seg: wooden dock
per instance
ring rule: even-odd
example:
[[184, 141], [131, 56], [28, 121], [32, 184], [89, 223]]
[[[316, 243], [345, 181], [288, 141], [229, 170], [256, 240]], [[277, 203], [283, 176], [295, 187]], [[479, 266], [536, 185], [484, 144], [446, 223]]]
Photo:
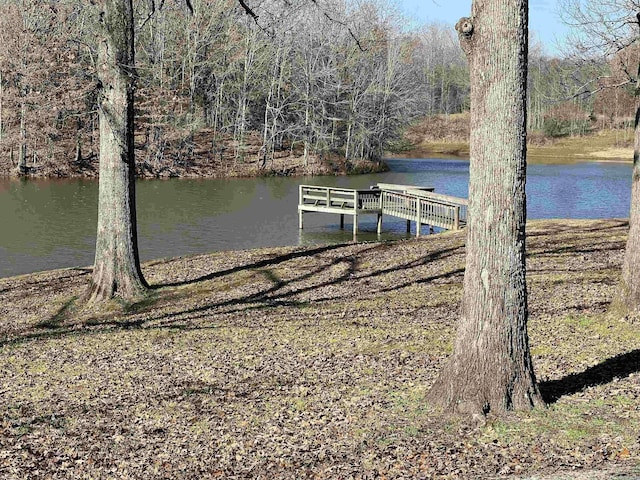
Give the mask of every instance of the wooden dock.
[[340, 214], [340, 226], [344, 229], [344, 215], [353, 216], [353, 235], [358, 235], [358, 217], [367, 214], [377, 214], [377, 233], [381, 234], [383, 214], [407, 220], [407, 232], [412, 221], [416, 224], [416, 236], [420, 236], [423, 225], [451, 230], [458, 230], [466, 226], [467, 214], [467, 199], [435, 193], [431, 187], [391, 184], [378, 184], [368, 189], [361, 190], [305, 185], [300, 185], [298, 210], [299, 216], [299, 228], [302, 230], [304, 213], [311, 212]]

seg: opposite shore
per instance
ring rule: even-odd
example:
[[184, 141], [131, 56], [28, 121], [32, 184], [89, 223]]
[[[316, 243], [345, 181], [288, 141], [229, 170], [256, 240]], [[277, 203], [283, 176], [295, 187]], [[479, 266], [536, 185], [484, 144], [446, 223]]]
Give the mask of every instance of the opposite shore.
[[[633, 142], [634, 134], [632, 129], [599, 129], [594, 126], [592, 130], [582, 135], [554, 137], [539, 131], [528, 132], [527, 160], [531, 163], [555, 164], [591, 161], [608, 161], [631, 162], [633, 158]], [[455, 115], [439, 115], [426, 118], [412, 126], [406, 131], [403, 140], [389, 156], [397, 158], [417, 158], [434, 157], [469, 158], [469, 114], [457, 114]]]
[[[195, 136], [193, 147], [187, 156], [175, 151], [169, 157], [173, 159], [158, 162], [142, 148], [136, 148], [137, 176], [141, 178], [215, 178], [281, 176], [344, 175], [386, 171], [385, 162], [362, 159], [347, 159], [338, 152], [305, 155], [303, 149], [299, 147], [273, 152], [269, 158], [264, 157], [259, 138], [252, 138], [239, 157], [237, 147], [228, 141], [216, 145], [211, 139], [211, 132], [202, 131]], [[633, 131], [629, 129], [596, 129], [581, 136], [549, 137], [539, 132], [530, 132], [527, 153], [529, 163], [571, 163], [589, 161], [608, 161], [631, 162], [633, 158]], [[469, 158], [469, 114], [446, 115], [440, 115], [426, 118], [406, 130], [402, 138], [391, 146], [385, 154], [386, 158]], [[73, 160], [66, 161], [50, 161], [33, 159], [22, 173], [26, 176], [39, 177], [98, 177], [98, 154], [85, 147], [86, 154], [78, 149]], [[18, 176], [19, 172], [14, 159], [0, 159], [0, 176]]]
[[[527, 163], [549, 164], [574, 163], [592, 161], [608, 161], [629, 163], [633, 162], [633, 149], [629, 147], [621, 147], [610, 141], [610, 135], [592, 135], [594, 136], [571, 137], [562, 139], [547, 145], [528, 144], [527, 149]], [[469, 158], [469, 142], [424, 142], [405, 151], [389, 153], [389, 158], [429, 158], [433, 157], [454, 158]]]

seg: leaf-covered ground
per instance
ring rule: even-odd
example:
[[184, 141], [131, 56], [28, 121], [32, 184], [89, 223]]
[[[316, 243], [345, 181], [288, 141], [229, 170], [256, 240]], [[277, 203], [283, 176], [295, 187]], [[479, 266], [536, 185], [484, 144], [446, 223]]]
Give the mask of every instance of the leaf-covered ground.
[[70, 269], [0, 280], [0, 479], [91, 478], [225, 478], [334, 478], [575, 478], [632, 478], [640, 474], [640, 323], [606, 313], [617, 285], [627, 226], [623, 221], [534, 221], [529, 227], [530, 338], [536, 371], [549, 408], [482, 420], [442, 416], [424, 401], [425, 394], [452, 348], [464, 265], [464, 234], [448, 233], [395, 243], [295, 247], [219, 253], [146, 263], [143, 273], [155, 287], [150, 298], [133, 305], [112, 304], [101, 311], [90, 311], [79, 303], [89, 277], [88, 270]]

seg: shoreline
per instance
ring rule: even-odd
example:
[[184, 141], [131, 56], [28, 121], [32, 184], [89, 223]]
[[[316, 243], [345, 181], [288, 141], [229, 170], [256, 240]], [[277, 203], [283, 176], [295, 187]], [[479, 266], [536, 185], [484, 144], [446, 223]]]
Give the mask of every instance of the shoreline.
[[[371, 240], [352, 242], [323, 243], [308, 245], [286, 245], [238, 249], [214, 250], [210, 252], [179, 255], [172, 257], [162, 257], [141, 261], [142, 268], [169, 263], [188, 262], [190, 258], [211, 257], [224, 256], [228, 254], [243, 257], [271, 251], [300, 251], [339, 248], [360, 245], [374, 245], [395, 244], [415, 241], [421, 239], [431, 239], [449, 235], [465, 237], [466, 229], [458, 231], [445, 231], [420, 237], [412, 237], [383, 240]], [[82, 272], [81, 274], [89, 273], [94, 265], [74, 265], [18, 274], [4, 277], [0, 277], [0, 283], [8, 281], [29, 281], [34, 277], [42, 276], [49, 277], [61, 276], [65, 273]], [[597, 224], [602, 223], [628, 223], [628, 218], [566, 219], [539, 219], [527, 220], [526, 231], [540, 229], [540, 225], [548, 224], [552, 225], [557, 224], [561, 225], [572, 224], [579, 225], [589, 223]]]
[[[302, 156], [294, 154], [278, 156], [264, 163], [255, 156], [241, 161], [217, 158], [205, 155], [197, 155], [187, 161], [169, 166], [155, 167], [148, 162], [136, 157], [136, 179], [185, 178], [252, 178], [286, 176], [296, 177], [301, 176], [337, 176], [387, 171], [383, 161], [363, 160], [350, 160], [334, 155], [319, 156], [314, 154], [309, 156], [306, 162]], [[99, 162], [97, 155], [92, 155], [89, 159], [78, 164], [72, 160], [61, 163], [44, 161], [36, 166], [27, 166], [25, 172], [19, 173], [16, 165], [0, 162], [0, 178], [98, 178]]]
[[[572, 153], [568, 156], [562, 159], [559, 157], [557, 149], [548, 148], [537, 146], [528, 146], [527, 155], [527, 162], [534, 164], [569, 164], [583, 162], [600, 162], [633, 163], [633, 152], [630, 148], [626, 155], [622, 155], [615, 149], [608, 155], [604, 152], [600, 152], [596, 155], [592, 154]], [[430, 146], [429, 144], [419, 148], [399, 153], [390, 153], [384, 158], [397, 159], [416, 159], [437, 158], [446, 159], [469, 160], [469, 144], [447, 144], [435, 143]]]
[[[469, 143], [465, 141], [449, 140], [445, 141], [423, 141], [409, 146], [402, 151], [385, 152], [384, 158], [378, 162], [366, 160], [350, 161], [334, 156], [323, 158], [311, 156], [306, 166], [298, 155], [274, 158], [264, 167], [257, 159], [241, 162], [226, 161], [222, 163], [213, 159], [202, 156], [198, 156], [184, 165], [176, 165], [156, 171], [145, 162], [139, 162], [136, 166], [138, 179], [185, 178], [253, 178], [283, 176], [299, 177], [306, 176], [336, 176], [383, 172], [388, 170], [383, 159], [413, 159], [436, 158], [469, 160]], [[527, 162], [534, 164], [568, 164], [582, 162], [606, 162], [629, 163], [633, 162], [633, 149], [617, 146], [619, 132], [609, 131], [581, 137], [570, 137], [551, 140], [544, 144], [528, 144], [527, 149]], [[15, 166], [0, 165], [0, 178], [98, 178], [98, 162], [96, 156], [91, 161], [83, 163], [81, 167], [76, 168], [72, 166], [62, 170], [58, 164], [43, 163], [36, 168], [29, 167], [26, 174], [18, 175]]]
[[[309, 169], [305, 170], [295, 169], [283, 171], [273, 170], [227, 174], [221, 174], [214, 172], [207, 174], [188, 174], [159, 176], [143, 175], [137, 175], [136, 180], [205, 179], [239, 179], [285, 177], [299, 178], [309, 176], [320, 177], [345, 176], [366, 174], [383, 173], [390, 170], [384, 161], [401, 159], [412, 160], [436, 159], [449, 160], [459, 160], [470, 161], [469, 153], [463, 148], [454, 147], [450, 149], [435, 147], [431, 149], [421, 148], [400, 153], [396, 152], [386, 152], [380, 164], [361, 165], [349, 171], [334, 171]], [[611, 163], [632, 164], [632, 151], [628, 158], [619, 156], [599, 157], [580, 155], [560, 160], [553, 154], [531, 153], [527, 152], [527, 164], [551, 164], [600, 163]], [[5, 172], [0, 172], [0, 179], [49, 180], [97, 179], [99, 175], [70, 175], [66, 176], [48, 175], [19, 175]]]

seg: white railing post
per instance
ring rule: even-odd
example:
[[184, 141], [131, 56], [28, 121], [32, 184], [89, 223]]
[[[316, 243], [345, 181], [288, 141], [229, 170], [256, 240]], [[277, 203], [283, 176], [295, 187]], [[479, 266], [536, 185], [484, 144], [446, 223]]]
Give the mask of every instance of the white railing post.
[[383, 207], [384, 203], [383, 196], [384, 196], [384, 192], [380, 192], [378, 200], [378, 206], [380, 213], [378, 214], [377, 223], [377, 233], [379, 236], [382, 232]]
[[422, 203], [421, 199], [416, 197], [416, 238], [419, 238], [421, 233], [422, 219]]
[[303, 229], [303, 209], [300, 207], [304, 204], [303, 197], [303, 187], [301, 184], [299, 187], [299, 205], [298, 209], [299, 217], [299, 229]]

